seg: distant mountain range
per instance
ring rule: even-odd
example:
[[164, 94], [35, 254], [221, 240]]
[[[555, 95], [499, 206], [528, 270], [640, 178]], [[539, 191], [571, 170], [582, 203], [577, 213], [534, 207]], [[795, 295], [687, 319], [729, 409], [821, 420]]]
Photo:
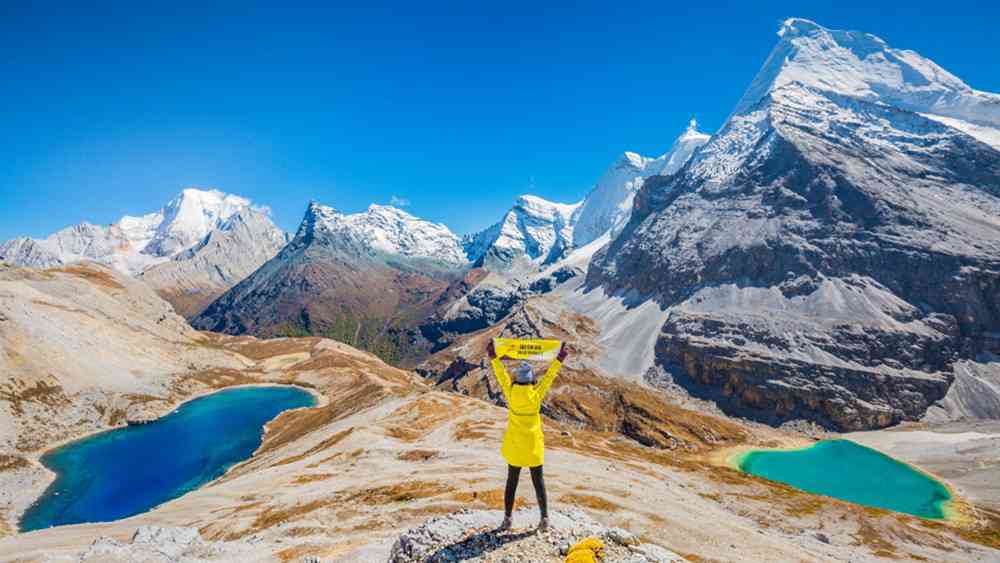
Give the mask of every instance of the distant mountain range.
[[[20, 237], [0, 244], [0, 260], [20, 267], [46, 268], [87, 260], [102, 263], [147, 281], [183, 315], [190, 318], [201, 312], [209, 303], [275, 256], [290, 238], [273, 224], [266, 211], [245, 198], [216, 190], [186, 189], [156, 212], [136, 217], [126, 216], [111, 225], [102, 226], [84, 222], [56, 232], [43, 239]], [[311, 206], [299, 231], [316, 215], [326, 213], [325, 228], [356, 247], [388, 257], [433, 258], [445, 269], [481, 267], [494, 271], [526, 274], [557, 261], [577, 246], [581, 246], [613, 228], [623, 225], [630, 213], [633, 198], [643, 178], [660, 171], [672, 171], [679, 167], [708, 136], [695, 131], [694, 122], [669, 152], [656, 159], [628, 153], [612, 165], [585, 199], [575, 204], [554, 203], [532, 195], [522, 195], [498, 223], [478, 233], [460, 238], [443, 225], [429, 223], [391, 206], [372, 205], [366, 212], [348, 215], [330, 211], [322, 206]]]
[[[427, 327], [438, 323], [456, 301], [477, 290], [489, 273], [499, 276], [503, 291], [516, 291], [522, 279], [562, 260], [577, 246], [621, 226], [629, 217], [632, 199], [645, 175], [678, 169], [709, 136], [696, 132], [694, 122], [668, 153], [654, 160], [627, 153], [638, 165], [625, 171], [617, 161], [582, 202], [571, 204], [553, 203], [533, 195], [522, 195], [498, 223], [480, 232], [460, 239], [443, 225], [430, 223], [390, 206], [372, 205], [365, 213], [345, 214], [316, 203], [310, 205], [294, 239], [281, 252], [252, 275], [226, 293], [191, 322], [198, 328], [234, 334], [251, 333], [259, 336], [322, 334], [378, 352], [384, 359], [406, 363], [441, 345], [439, 329]], [[586, 220], [587, 233], [580, 236], [574, 230], [580, 219]], [[463, 326], [479, 326], [479, 320]]]
[[131, 275], [143, 277], [182, 314], [189, 316], [199, 311], [221, 293], [253, 271], [276, 253], [287, 241], [287, 236], [273, 224], [265, 211], [252, 205], [248, 199], [214, 190], [187, 189], [156, 212], [137, 217], [126, 216], [111, 225], [101, 226], [85, 222], [61, 230], [43, 239], [19, 238], [0, 244], [0, 260], [15, 265], [38, 268], [46, 268], [82, 261], [92, 261], [108, 265]]

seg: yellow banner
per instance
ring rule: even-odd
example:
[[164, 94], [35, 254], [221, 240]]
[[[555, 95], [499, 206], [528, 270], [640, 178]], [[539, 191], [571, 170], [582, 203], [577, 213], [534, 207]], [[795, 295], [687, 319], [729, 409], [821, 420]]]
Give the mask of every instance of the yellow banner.
[[494, 338], [494, 347], [498, 357], [504, 357], [529, 360], [550, 361], [556, 358], [562, 341], [554, 339], [526, 339]]

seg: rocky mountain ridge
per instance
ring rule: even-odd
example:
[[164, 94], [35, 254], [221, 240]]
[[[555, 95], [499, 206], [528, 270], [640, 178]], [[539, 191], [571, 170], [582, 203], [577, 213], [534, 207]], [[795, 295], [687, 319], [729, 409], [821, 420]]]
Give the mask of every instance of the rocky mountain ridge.
[[412, 335], [408, 330], [421, 320], [431, 316], [453, 281], [461, 277], [465, 263], [457, 238], [443, 226], [421, 220], [394, 208], [373, 206], [363, 214], [344, 215], [329, 207], [311, 202], [294, 238], [273, 258], [217, 299], [191, 322], [196, 328], [231, 334], [252, 334], [260, 336], [323, 335], [377, 352], [384, 358], [396, 361], [404, 359], [400, 354], [418, 355], [425, 344], [411, 341]]
[[644, 179], [653, 175], [670, 175], [680, 169], [691, 157], [698, 148], [708, 141], [709, 135], [697, 131], [697, 123], [693, 118], [687, 128], [674, 142], [667, 152], [657, 158], [645, 157], [633, 152], [626, 152], [608, 168], [584, 199], [574, 204], [554, 203], [533, 195], [522, 195], [498, 223], [482, 231], [462, 238], [467, 258], [476, 266], [499, 272], [509, 272], [517, 276], [530, 275], [565, 258], [574, 250], [585, 246], [602, 237], [617, 233], [629, 219], [633, 206], [633, 199]]
[[649, 177], [637, 195], [634, 215], [619, 237], [594, 257], [587, 282], [611, 291], [638, 291], [670, 311], [656, 346], [658, 364], [694, 390], [741, 414], [754, 413], [774, 423], [803, 417], [840, 430], [879, 427], [919, 417], [949, 390], [954, 361], [996, 350], [1000, 308], [1000, 151], [964, 131], [925, 116], [929, 111], [987, 126], [1000, 114], [1000, 96], [975, 91], [918, 54], [895, 50], [868, 34], [827, 30], [804, 20], [788, 20], [780, 31], [781, 40], [726, 124], [677, 175]]

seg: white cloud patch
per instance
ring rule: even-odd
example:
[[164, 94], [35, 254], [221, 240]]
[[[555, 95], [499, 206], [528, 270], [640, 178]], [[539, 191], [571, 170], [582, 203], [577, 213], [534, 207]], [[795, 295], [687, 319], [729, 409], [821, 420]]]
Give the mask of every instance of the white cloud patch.
[[406, 207], [410, 205], [410, 200], [406, 198], [397, 196], [396, 195], [392, 195], [389, 201], [389, 205], [397, 207]]

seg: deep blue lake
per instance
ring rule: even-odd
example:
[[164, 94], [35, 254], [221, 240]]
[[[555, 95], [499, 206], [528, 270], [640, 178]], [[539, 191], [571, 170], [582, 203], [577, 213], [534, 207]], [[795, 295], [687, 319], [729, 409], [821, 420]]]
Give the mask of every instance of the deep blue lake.
[[882, 453], [847, 440], [824, 440], [805, 448], [793, 450], [764, 450], [747, 452], [739, 461], [739, 469], [752, 474], [791, 485], [799, 489], [836, 498], [863, 505], [882, 508], [930, 519], [940, 519], [947, 516], [945, 506], [952, 497], [947, 488], [940, 482], [917, 470]]
[[220, 476], [231, 466], [250, 457], [262, 442], [263, 426], [284, 410], [315, 405], [314, 396], [301, 388], [261, 386], [226, 389], [185, 403], [171, 413], [151, 423], [107, 431], [72, 442], [47, 453], [40, 460], [58, 476], [34, 505], [27, 510], [20, 523], [23, 532], [67, 524], [112, 521], [145, 512], [165, 502], [178, 497]]

